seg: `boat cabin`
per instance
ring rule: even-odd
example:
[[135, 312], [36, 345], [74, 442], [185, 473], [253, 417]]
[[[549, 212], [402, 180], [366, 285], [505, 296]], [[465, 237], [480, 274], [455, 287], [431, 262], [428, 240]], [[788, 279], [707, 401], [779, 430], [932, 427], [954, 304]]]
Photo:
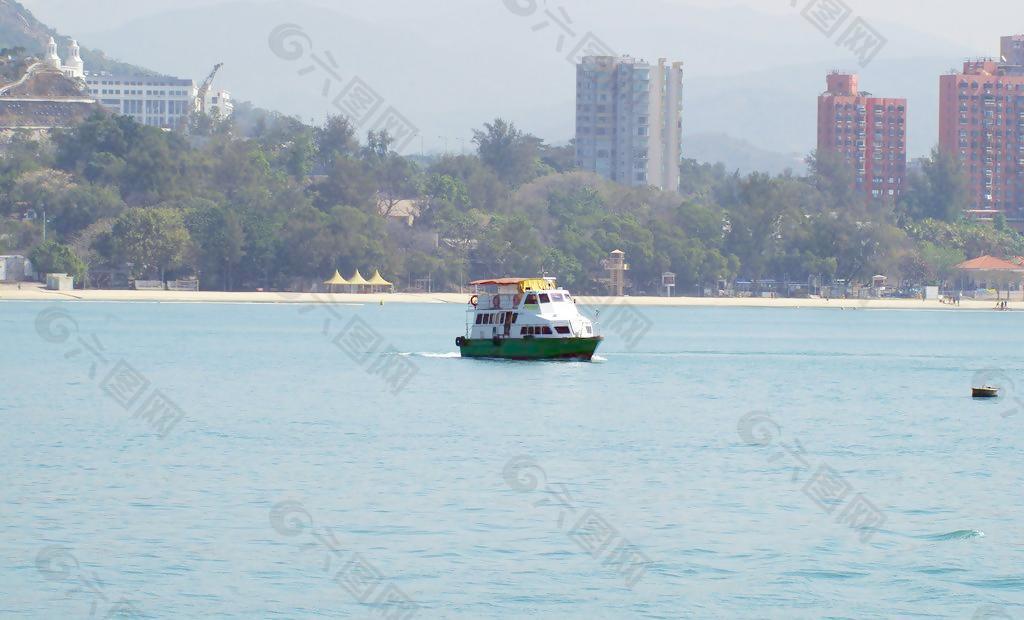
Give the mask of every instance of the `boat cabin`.
[[550, 338], [589, 338], [595, 335], [592, 322], [580, 313], [572, 296], [565, 290], [559, 288], [554, 278], [507, 278], [471, 282], [477, 287], [488, 287], [489, 291], [476, 294], [471, 298], [467, 324], [467, 338], [474, 339], [512, 338], [517, 339]]

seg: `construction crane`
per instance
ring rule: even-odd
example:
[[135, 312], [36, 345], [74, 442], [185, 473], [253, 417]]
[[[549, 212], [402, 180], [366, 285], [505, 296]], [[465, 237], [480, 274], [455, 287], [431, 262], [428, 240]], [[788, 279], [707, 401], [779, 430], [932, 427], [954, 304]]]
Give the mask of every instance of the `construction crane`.
[[199, 114], [207, 114], [206, 103], [206, 98], [212, 85], [214, 78], [222, 67], [224, 63], [218, 63], [213, 68], [211, 72], [198, 89], [194, 104], [194, 108]]

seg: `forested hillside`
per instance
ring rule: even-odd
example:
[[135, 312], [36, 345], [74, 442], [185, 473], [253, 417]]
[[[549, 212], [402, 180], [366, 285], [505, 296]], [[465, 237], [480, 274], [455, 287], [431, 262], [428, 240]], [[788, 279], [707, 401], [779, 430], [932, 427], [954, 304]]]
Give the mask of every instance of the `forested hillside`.
[[[307, 288], [334, 272], [377, 268], [401, 286], [430, 275], [437, 287], [452, 289], [474, 277], [551, 273], [579, 292], [600, 292], [601, 260], [614, 248], [627, 252], [632, 293], [656, 292], [662, 271], [676, 271], [681, 293], [724, 279], [867, 279], [878, 272], [913, 284], [945, 279], [962, 258], [985, 253], [1007, 256], [1024, 254], [1023, 238], [999, 220], [993, 226], [960, 220], [966, 194], [955, 163], [938, 156], [912, 177], [902, 202], [867, 202], [852, 190], [847, 167], [826, 158], [810, 160], [808, 177], [730, 174], [724, 167], [683, 162], [682, 194], [622, 187], [573, 169], [572, 147], [553, 147], [499, 119], [475, 131], [475, 154], [413, 160], [394, 153], [388, 135], [372, 133], [360, 140], [346, 120], [336, 117], [318, 128], [243, 104], [231, 123], [197, 125], [189, 136], [138, 125], [127, 118], [98, 114], [76, 129], [57, 133], [49, 143], [17, 138], [0, 164], [0, 210], [4, 216], [0, 251], [30, 251], [43, 268], [77, 271], [126, 268], [133, 277], [198, 276], [207, 289]], [[386, 215], [404, 199], [416, 200], [420, 213], [413, 225]], [[49, 244], [40, 248], [42, 211], [46, 211]]]

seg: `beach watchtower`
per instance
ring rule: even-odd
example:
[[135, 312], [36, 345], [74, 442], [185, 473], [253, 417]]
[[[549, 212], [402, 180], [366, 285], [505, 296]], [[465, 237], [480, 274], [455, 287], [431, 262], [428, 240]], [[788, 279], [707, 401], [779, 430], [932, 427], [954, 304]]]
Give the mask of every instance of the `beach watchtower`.
[[624, 295], [625, 285], [625, 272], [629, 270], [630, 266], [625, 262], [625, 253], [621, 250], [615, 250], [610, 253], [609, 258], [602, 261], [602, 265], [609, 274], [608, 283], [611, 296], [620, 297]]

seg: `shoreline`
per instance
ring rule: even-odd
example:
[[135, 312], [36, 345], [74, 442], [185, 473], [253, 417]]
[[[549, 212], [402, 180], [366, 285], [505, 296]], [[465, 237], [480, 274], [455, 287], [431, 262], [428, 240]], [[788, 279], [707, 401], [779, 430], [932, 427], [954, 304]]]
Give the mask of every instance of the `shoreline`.
[[[104, 290], [95, 289], [60, 292], [33, 285], [19, 290], [16, 285], [0, 284], [0, 301], [125, 302], [170, 303], [273, 304], [307, 305], [314, 304], [333, 304], [376, 305], [393, 303], [404, 304], [449, 304], [466, 305], [471, 294], [447, 293], [340, 294], [253, 292], [200, 292], [166, 291]], [[576, 296], [582, 305], [603, 306], [626, 304], [638, 307], [710, 308], [768, 308], [849, 310], [855, 309], [904, 310], [995, 310], [996, 301], [978, 301], [963, 299], [960, 306], [953, 306], [934, 300], [927, 301], [908, 299], [800, 299], [661, 297], [604, 297]], [[1024, 310], [1024, 302], [1009, 302], [1009, 309], [1019, 311]]]

